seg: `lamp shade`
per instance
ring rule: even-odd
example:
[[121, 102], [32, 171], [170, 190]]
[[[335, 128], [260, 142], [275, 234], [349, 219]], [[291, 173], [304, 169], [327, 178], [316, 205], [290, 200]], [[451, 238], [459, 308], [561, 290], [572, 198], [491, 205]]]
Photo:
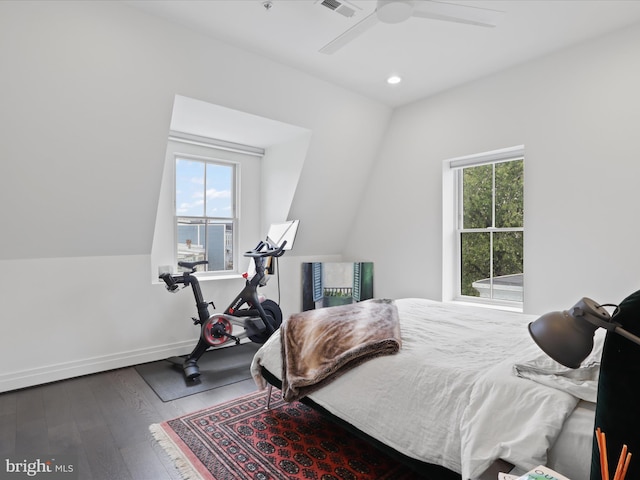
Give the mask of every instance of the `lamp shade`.
[[530, 334], [539, 347], [549, 356], [561, 364], [570, 368], [578, 368], [583, 360], [587, 357], [593, 348], [593, 340], [595, 331], [601, 326], [598, 322], [607, 321], [611, 318], [604, 308], [588, 298], [583, 298], [568, 311], [546, 313], [529, 325]]

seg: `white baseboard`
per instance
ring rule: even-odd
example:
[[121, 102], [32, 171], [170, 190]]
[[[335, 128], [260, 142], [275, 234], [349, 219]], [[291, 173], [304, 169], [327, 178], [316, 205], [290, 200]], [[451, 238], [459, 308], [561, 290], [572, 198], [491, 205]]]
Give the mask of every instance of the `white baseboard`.
[[159, 360], [173, 356], [188, 354], [195, 347], [194, 340], [190, 340], [171, 344], [146, 348], [97, 357], [91, 357], [76, 361], [62, 363], [18, 371], [0, 374], [0, 392], [5, 392], [80, 376]]

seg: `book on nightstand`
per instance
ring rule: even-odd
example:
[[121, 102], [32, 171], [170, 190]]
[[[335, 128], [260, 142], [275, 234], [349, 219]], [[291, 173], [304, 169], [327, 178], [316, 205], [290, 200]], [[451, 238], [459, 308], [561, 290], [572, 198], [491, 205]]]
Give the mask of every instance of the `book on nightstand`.
[[519, 476], [502, 473], [498, 474], [498, 480], [571, 480], [566, 477], [545, 466], [541, 465], [536, 467], [525, 474], [521, 476]]

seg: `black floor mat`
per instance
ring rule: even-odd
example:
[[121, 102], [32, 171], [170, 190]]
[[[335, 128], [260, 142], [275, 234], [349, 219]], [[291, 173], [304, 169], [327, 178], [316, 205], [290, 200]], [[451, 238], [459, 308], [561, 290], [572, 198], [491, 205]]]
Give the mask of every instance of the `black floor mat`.
[[[166, 402], [205, 391], [234, 383], [251, 378], [250, 367], [253, 356], [261, 345], [253, 343], [246, 343], [240, 345], [214, 349], [204, 353], [198, 362], [201, 375], [194, 380], [187, 380], [184, 375], [182, 367], [169, 360], [164, 360], [137, 365], [135, 369], [158, 396], [162, 400]], [[182, 360], [185, 357], [173, 357]]]

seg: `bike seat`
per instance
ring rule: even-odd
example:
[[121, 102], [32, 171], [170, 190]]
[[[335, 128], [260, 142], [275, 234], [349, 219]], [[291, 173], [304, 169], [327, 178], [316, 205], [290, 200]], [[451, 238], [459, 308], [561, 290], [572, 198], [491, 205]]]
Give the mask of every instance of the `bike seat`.
[[188, 262], [182, 261], [178, 262], [178, 266], [192, 270], [194, 270], [196, 266], [200, 265], [204, 265], [210, 263], [206, 260], [202, 260], [200, 261], [192, 262]]

